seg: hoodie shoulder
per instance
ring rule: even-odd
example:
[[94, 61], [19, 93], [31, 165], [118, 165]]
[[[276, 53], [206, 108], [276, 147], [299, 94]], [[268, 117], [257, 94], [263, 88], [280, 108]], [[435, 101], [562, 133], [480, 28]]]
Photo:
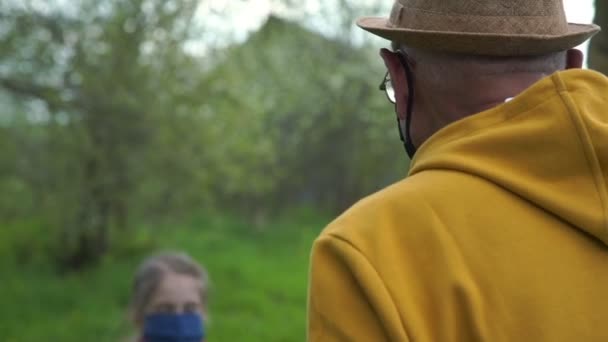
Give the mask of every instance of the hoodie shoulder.
[[334, 236], [354, 243], [373, 240], [382, 235], [390, 234], [389, 230], [398, 229], [414, 229], [414, 227], [422, 227], [425, 215], [429, 209], [429, 205], [425, 199], [425, 195], [434, 190], [427, 178], [430, 174], [410, 176], [362, 199], [339, 216], [324, 229], [320, 236]]
[[584, 90], [595, 92], [600, 89], [608, 87], [608, 77], [601, 73], [593, 70], [585, 69], [570, 69], [555, 73], [552, 76], [553, 81], [559, 91], [567, 91], [574, 92]]
[[580, 70], [570, 70], [554, 74], [553, 80], [567, 109], [574, 127], [578, 135], [580, 145], [586, 161], [586, 167], [593, 180], [596, 191], [596, 195], [602, 208], [602, 221], [592, 234], [608, 242], [608, 102], [608, 77], [596, 71]]

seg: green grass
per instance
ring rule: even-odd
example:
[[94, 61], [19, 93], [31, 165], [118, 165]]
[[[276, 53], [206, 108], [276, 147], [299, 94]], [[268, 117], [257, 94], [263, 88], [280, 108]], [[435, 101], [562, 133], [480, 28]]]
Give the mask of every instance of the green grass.
[[[301, 214], [289, 219], [283, 219], [267, 225], [263, 229], [251, 227], [239, 220], [218, 216], [208, 217], [183, 224], [157, 227], [152, 226], [140, 228], [125, 241], [119, 240], [117, 249], [98, 266], [85, 272], [60, 276], [41, 257], [20, 266], [12, 256], [16, 251], [6, 246], [12, 242], [2, 239], [0, 251], [2, 273], [0, 277], [0, 330], [3, 341], [122, 341], [133, 334], [126, 316], [132, 273], [141, 259], [151, 252], [162, 250], [184, 250], [208, 268], [212, 283], [210, 311], [209, 341], [303, 341], [305, 334], [306, 293], [308, 260], [311, 242], [328, 220], [310, 215]], [[24, 249], [22, 241], [16, 245]], [[6, 238], [8, 229], [0, 238]], [[42, 252], [34, 249], [33, 254]]]

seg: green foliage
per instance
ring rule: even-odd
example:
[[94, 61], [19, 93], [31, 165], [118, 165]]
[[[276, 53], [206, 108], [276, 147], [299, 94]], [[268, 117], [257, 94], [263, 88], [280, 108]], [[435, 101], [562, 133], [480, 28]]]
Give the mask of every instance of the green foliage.
[[[392, 109], [375, 87], [385, 72], [370, 49], [353, 46], [342, 27], [325, 37], [298, 24], [314, 25], [304, 14], [298, 23], [272, 17], [244, 43], [207, 47], [203, 55], [188, 54], [187, 44], [195, 40], [213, 42], [214, 32], [201, 31], [194, 17], [200, 0], [85, 0], [62, 4], [27, 0], [0, 2], [0, 194], [0, 265], [6, 276], [0, 294], [0, 332], [6, 341], [118, 341], [132, 333], [125, 317], [132, 272], [142, 257], [161, 249], [184, 249], [208, 266], [213, 281], [210, 338], [219, 341], [298, 341], [304, 337], [307, 260], [311, 242], [323, 223], [315, 213], [340, 211], [361, 197], [399, 178], [405, 171], [403, 152], [398, 142]], [[347, 8], [344, 17], [332, 17], [339, 26], [350, 21], [358, 8], [355, 1], [336, 1]], [[292, 1], [276, 0], [273, 4], [287, 4], [301, 10], [307, 6]], [[294, 214], [293, 208], [305, 205], [313, 212]], [[230, 212], [236, 218], [202, 213]], [[198, 215], [199, 219], [187, 223], [183, 218]]]
[[184, 90], [199, 73], [192, 73], [197, 63], [180, 48], [192, 32], [190, 24], [198, 2], [191, 0], [176, 2], [153, 0], [115, 0], [102, 2], [83, 1], [71, 11], [46, 11], [28, 3], [23, 6], [5, 4], [3, 11], [6, 23], [0, 51], [5, 51], [0, 61], [12, 67], [0, 74], [0, 85], [26, 104], [38, 104], [37, 108], [12, 108], [36, 112], [42, 119], [24, 121], [33, 128], [21, 131], [13, 121], [6, 128], [35, 151], [35, 155], [21, 155], [26, 165], [13, 171], [20, 175], [3, 184], [11, 191], [21, 183], [39, 200], [27, 208], [49, 221], [62, 249], [58, 259], [64, 267], [79, 268], [98, 261], [108, 249], [113, 230], [125, 231], [141, 185], [137, 180], [147, 174], [148, 159], [157, 146], [157, 131], [168, 121], [176, 103], [188, 107], [188, 97], [193, 95]]
[[606, 30], [608, 26], [608, 2], [596, 0], [595, 3], [596, 10], [594, 23], [602, 27], [602, 31], [592, 38], [589, 48], [589, 67], [605, 74], [608, 74], [608, 34]]
[[[0, 143], [7, 147], [0, 159], [0, 190], [18, 201], [0, 200], [0, 212], [7, 222], [34, 219], [43, 223], [51, 242], [47, 250], [62, 269], [79, 270], [100, 262], [109, 249], [118, 247], [122, 238], [130, 238], [131, 222], [153, 222], [191, 214], [202, 208], [236, 212], [251, 219], [257, 225], [291, 207], [308, 204], [322, 211], [340, 212], [363, 196], [401, 177], [405, 172], [405, 157], [398, 141], [393, 110], [376, 87], [384, 71], [368, 47], [356, 47], [345, 38], [331, 39], [295, 23], [273, 16], [245, 42], [217, 50], [210, 45], [207, 53], [198, 57], [187, 52], [186, 45], [199, 33], [194, 17], [199, 1], [131, 0], [83, 1], [69, 8], [41, 6], [39, 2], [27, 0], [23, 6], [10, 2], [0, 4], [4, 28], [0, 32], [0, 63], [9, 67], [0, 68], [0, 102], [8, 104], [0, 107]], [[339, 1], [348, 8], [347, 17], [356, 13], [354, 3]]]
[[[291, 215], [268, 225], [266, 230], [253, 230], [245, 221], [225, 216], [204, 216], [187, 223], [140, 227], [129, 241], [139, 241], [132, 244], [126, 242], [114, 252], [106, 256], [98, 268], [81, 273], [58, 275], [48, 268], [48, 264], [24, 265], [6, 262], [8, 250], [0, 249], [0, 259], [4, 260], [3, 271], [11, 276], [5, 277], [0, 295], [0, 330], [3, 334], [3, 341], [118, 341], [133, 334], [126, 313], [132, 275], [139, 262], [152, 251], [177, 249], [186, 251], [207, 267], [212, 280], [209, 336], [211, 341], [301, 341], [305, 334], [306, 293], [308, 257], [311, 243], [327, 220], [306, 213]], [[9, 235], [4, 231], [2, 243], [10, 243], [12, 239], [22, 239], [15, 228]], [[34, 247], [44, 235], [30, 237]]]
[[244, 44], [224, 51], [221, 57], [222, 63], [208, 76], [213, 97], [209, 99], [212, 109], [232, 106], [236, 109], [214, 117], [214, 126], [228, 125], [235, 134], [225, 135], [219, 148], [226, 147], [214, 166], [223, 168], [225, 193], [249, 194], [245, 199], [264, 197], [267, 206], [306, 201], [314, 203], [321, 208], [339, 211], [352, 204], [354, 200], [377, 189], [405, 173], [403, 153], [399, 145], [391, 107], [376, 89], [376, 82], [381, 79], [383, 72], [379, 65], [374, 68], [370, 55], [363, 50], [344, 43], [327, 39], [276, 17], [270, 17], [264, 26]]

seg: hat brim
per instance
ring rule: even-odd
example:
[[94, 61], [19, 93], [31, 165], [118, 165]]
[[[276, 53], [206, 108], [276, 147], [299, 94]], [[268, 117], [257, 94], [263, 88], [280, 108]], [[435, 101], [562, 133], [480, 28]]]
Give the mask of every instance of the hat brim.
[[492, 56], [518, 56], [541, 55], [566, 50], [577, 46], [586, 41], [601, 30], [599, 26], [592, 24], [568, 24], [568, 32], [561, 35], [517, 35], [457, 32], [429, 31], [390, 27], [387, 18], [371, 17], [364, 17], [357, 20], [357, 25], [368, 32], [394, 42], [402, 43], [408, 46], [425, 50], [443, 52]]

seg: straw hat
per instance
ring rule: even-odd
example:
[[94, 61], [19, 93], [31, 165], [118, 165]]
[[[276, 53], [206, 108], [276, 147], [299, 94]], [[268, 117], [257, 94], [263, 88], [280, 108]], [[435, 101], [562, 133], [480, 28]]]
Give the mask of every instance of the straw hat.
[[434, 51], [493, 56], [514, 56], [539, 55], [566, 50], [582, 43], [601, 30], [599, 26], [567, 23], [562, 0], [396, 0], [394, 4], [389, 18], [365, 17], [359, 19], [357, 23], [360, 27], [383, 38], [415, 48]]

